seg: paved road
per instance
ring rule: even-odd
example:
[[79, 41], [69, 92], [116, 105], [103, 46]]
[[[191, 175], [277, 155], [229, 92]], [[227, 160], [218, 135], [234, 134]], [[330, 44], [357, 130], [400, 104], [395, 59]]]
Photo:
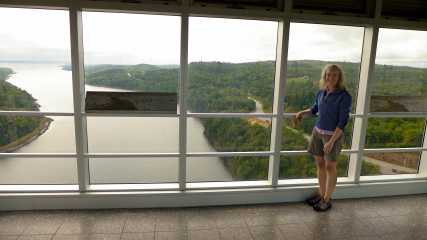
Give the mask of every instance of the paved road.
[[[409, 173], [415, 173], [419, 172], [416, 169], [408, 168], [402, 166], [389, 163], [370, 158], [364, 156], [363, 160], [367, 162], [375, 164], [380, 166], [380, 171], [382, 175], [400, 174], [398, 172], [403, 171]], [[261, 103], [256, 100], [252, 98], [248, 97], [250, 99], [254, 100], [256, 104], [256, 109], [255, 113], [263, 113], [262, 107]], [[262, 117], [258, 118], [262, 121], [271, 123], [271, 118]], [[312, 136], [304, 134], [304, 137], [309, 141], [311, 137]], [[296, 130], [287, 126], [284, 126], [291, 130], [297, 132]], [[393, 172], [392, 168], [396, 168], [396, 172]]]

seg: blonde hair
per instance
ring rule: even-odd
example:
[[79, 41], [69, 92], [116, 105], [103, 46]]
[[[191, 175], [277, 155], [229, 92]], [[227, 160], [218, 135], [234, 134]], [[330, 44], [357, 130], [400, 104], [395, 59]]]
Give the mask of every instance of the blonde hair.
[[321, 74], [321, 78], [319, 82], [319, 85], [320, 89], [326, 89], [327, 85], [326, 84], [326, 73], [328, 69], [334, 68], [338, 70], [339, 72], [339, 78], [337, 83], [336, 88], [342, 90], [346, 90], [346, 88], [344, 72], [343, 68], [339, 65], [333, 64], [327, 64], [323, 69]]

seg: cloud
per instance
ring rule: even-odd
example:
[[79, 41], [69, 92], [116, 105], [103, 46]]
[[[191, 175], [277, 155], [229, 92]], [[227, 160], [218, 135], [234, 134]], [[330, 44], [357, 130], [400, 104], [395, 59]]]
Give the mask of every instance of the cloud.
[[380, 64], [417, 67], [427, 68], [427, 32], [425, 31], [390, 29], [380, 29], [376, 57], [376, 63]]
[[[180, 64], [181, 20], [179, 16], [93, 12], [83, 12], [83, 39], [85, 64], [138, 64], [142, 63], [153, 64]], [[189, 26], [189, 61], [251, 62], [256, 61], [274, 60], [276, 56], [277, 34], [278, 23], [273, 21], [265, 21], [196, 17], [190, 17]], [[59, 10], [51, 10], [0, 8], [0, 22], [5, 23], [0, 30], [0, 60], [43, 61], [70, 62], [69, 16], [67, 11]], [[289, 60], [298, 60], [309, 59], [318, 60], [360, 62], [364, 27], [355, 27], [319, 24], [291, 23], [289, 49]], [[427, 67], [427, 31], [419, 31], [388, 29], [380, 29], [376, 63]]]
[[361, 57], [363, 38], [363, 28], [359, 27], [352, 27], [316, 24], [296, 23], [291, 23], [289, 46], [289, 60], [302, 60], [306, 59], [330, 61], [338, 61], [359, 62]]

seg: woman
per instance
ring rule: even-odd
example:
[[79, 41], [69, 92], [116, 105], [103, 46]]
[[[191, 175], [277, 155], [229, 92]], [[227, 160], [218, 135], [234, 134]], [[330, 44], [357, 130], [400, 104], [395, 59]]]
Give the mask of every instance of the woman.
[[343, 132], [349, 118], [352, 97], [346, 90], [344, 74], [342, 67], [338, 65], [326, 65], [322, 72], [319, 84], [320, 88], [312, 108], [298, 112], [294, 120], [295, 125], [301, 120], [303, 115], [314, 114], [318, 113], [318, 117], [309, 144], [308, 153], [314, 155], [317, 165], [317, 172], [320, 194], [316, 197], [312, 198], [308, 202], [316, 211], [325, 211], [332, 207], [331, 198], [337, 182], [337, 176], [336, 167], [343, 144]]

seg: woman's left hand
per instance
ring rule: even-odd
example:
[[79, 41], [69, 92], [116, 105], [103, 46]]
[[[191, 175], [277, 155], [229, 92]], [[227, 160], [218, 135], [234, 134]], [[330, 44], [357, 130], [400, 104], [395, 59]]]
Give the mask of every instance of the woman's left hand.
[[333, 146], [334, 144], [330, 142], [327, 142], [324, 146], [323, 151], [326, 153], [330, 153], [332, 148], [333, 148]]

